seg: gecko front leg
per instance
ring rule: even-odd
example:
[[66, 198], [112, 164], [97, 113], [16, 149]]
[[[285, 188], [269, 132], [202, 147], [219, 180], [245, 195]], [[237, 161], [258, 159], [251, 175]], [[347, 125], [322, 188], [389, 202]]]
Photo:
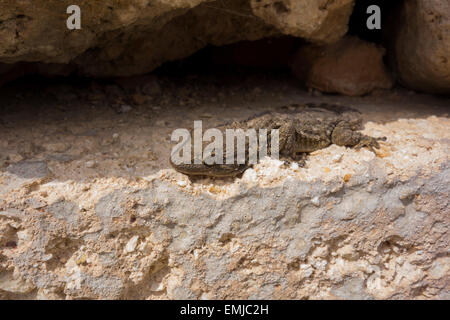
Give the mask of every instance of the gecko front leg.
[[377, 138], [365, 135], [357, 131], [357, 127], [352, 127], [350, 123], [346, 121], [340, 121], [334, 129], [332, 133], [332, 142], [337, 145], [341, 146], [354, 147], [355, 149], [359, 149], [365, 147], [374, 153], [376, 153], [375, 150], [380, 148], [378, 141], [386, 141], [386, 137], [381, 137]]

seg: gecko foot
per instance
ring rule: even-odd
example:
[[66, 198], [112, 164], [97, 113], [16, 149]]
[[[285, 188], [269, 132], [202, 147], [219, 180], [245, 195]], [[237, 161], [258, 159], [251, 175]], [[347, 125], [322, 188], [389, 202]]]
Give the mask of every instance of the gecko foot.
[[378, 141], [386, 141], [387, 139], [386, 137], [382, 137], [376, 138], [364, 135], [364, 136], [361, 137], [360, 141], [355, 147], [356, 150], [360, 149], [364, 147], [369, 149], [371, 151], [376, 154], [375, 149], [380, 149], [380, 145], [379, 145]]
[[294, 162], [296, 162], [297, 163], [299, 167], [304, 167], [306, 164], [306, 162], [308, 154], [306, 153], [299, 153], [289, 156], [282, 157], [279, 159], [285, 162], [285, 166], [288, 167]]

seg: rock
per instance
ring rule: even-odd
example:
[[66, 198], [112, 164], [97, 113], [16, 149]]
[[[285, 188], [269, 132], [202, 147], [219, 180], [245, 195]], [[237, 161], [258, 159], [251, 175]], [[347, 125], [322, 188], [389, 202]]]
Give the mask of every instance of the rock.
[[[148, 73], [165, 62], [186, 57], [208, 45], [223, 45], [244, 40], [254, 40], [283, 34], [299, 36], [310, 41], [322, 43], [336, 41], [346, 32], [348, 20], [352, 10], [354, 0], [338, 0], [325, 5], [315, 0], [297, 0], [293, 1], [279, 0], [250, 1], [234, 0], [215, 1], [197, 0], [164, 1], [154, 0], [145, 1], [131, 0], [124, 3], [113, 3], [102, 1], [93, 2], [88, 0], [78, 2], [82, 12], [82, 29], [70, 31], [60, 26], [65, 26], [67, 4], [58, 0], [36, 0], [31, 3], [25, 2], [2, 1], [0, 5], [0, 40], [0, 63], [11, 64], [22, 62], [40, 62], [28, 72], [40, 72], [42, 64], [63, 65], [62, 69], [52, 68], [53, 73], [63, 72], [67, 74], [66, 65], [80, 74], [94, 76], [127, 76]], [[13, 78], [21, 74], [22, 70], [9, 70]]]
[[53, 203], [47, 209], [48, 212], [52, 214], [55, 218], [63, 220], [69, 224], [76, 224], [76, 223], [78, 219], [78, 213], [77, 206], [73, 203], [69, 201], [62, 201], [64, 200]]
[[12, 153], [7, 156], [7, 159], [12, 162], [18, 162], [24, 159], [21, 155], [16, 153]]
[[34, 156], [34, 154], [40, 151], [40, 147], [37, 145], [29, 141], [24, 140], [19, 146], [18, 149], [17, 148], [19, 154], [23, 156], [25, 158], [29, 158]]
[[185, 187], [188, 185], [187, 181], [181, 180], [183, 181], [178, 181], [177, 183], [179, 186], [184, 188]]
[[121, 105], [119, 110], [121, 114], [122, 113], [127, 113], [133, 110], [133, 108], [129, 105]]
[[402, 2], [402, 6], [399, 13], [395, 17], [389, 30], [394, 36], [390, 52], [392, 64], [396, 68], [400, 82], [409, 88], [419, 91], [433, 93], [450, 93], [450, 1], [411, 0]]
[[315, 196], [317, 197], [312, 198], [311, 201], [311, 202], [314, 206], [319, 207], [320, 205], [320, 201], [319, 197]]
[[[125, 187], [111, 192], [97, 202], [92, 215], [78, 216], [87, 225], [95, 225], [99, 218], [103, 224], [98, 240], [85, 240], [81, 246], [76, 240], [79, 231], [65, 228], [74, 205], [62, 202], [52, 206], [52, 213], [62, 216], [58, 222], [46, 220], [41, 213], [27, 213], [30, 240], [23, 239], [13, 255], [15, 263], [23, 264], [18, 276], [38, 282], [55, 273], [66, 275], [63, 285], [65, 298], [132, 298], [126, 294], [140, 288], [134, 297], [142, 299], [157, 298], [152, 292], [166, 287], [163, 297], [168, 299], [201, 298], [202, 292], [210, 292], [213, 298], [263, 298], [387, 299], [401, 295], [406, 298], [416, 298], [420, 296], [413, 285], [419, 281], [424, 285], [436, 285], [435, 295], [445, 291], [446, 261], [442, 256], [447, 248], [448, 204], [450, 168], [445, 165], [431, 176], [416, 176], [406, 180], [396, 177], [388, 183], [383, 163], [373, 160], [357, 173], [362, 184], [335, 193], [333, 185], [320, 181], [311, 182], [290, 179], [273, 188], [256, 187], [242, 190], [224, 201], [203, 193], [191, 194], [166, 181], [153, 181], [149, 187]], [[404, 215], [390, 221], [392, 198], [398, 198], [405, 188], [417, 187], [420, 195], [415, 201], [406, 203]], [[74, 261], [75, 267], [71, 263], [57, 262], [57, 269], [36, 271], [32, 266], [37, 263], [51, 263], [47, 259], [62, 244], [61, 250]], [[99, 256], [113, 250], [123, 252], [119, 261], [111, 254], [107, 267], [98, 262]], [[9, 279], [5, 281], [0, 278], [0, 287], [17, 292], [22, 289]], [[374, 181], [376, 193], [370, 196], [363, 192], [368, 181]], [[324, 201], [317, 205], [308, 193], [312, 191], [320, 194]], [[128, 212], [135, 211], [141, 218], [130, 225]], [[358, 212], [351, 220], [341, 218], [343, 211]], [[158, 278], [160, 270], [162, 275], [157, 284], [139, 276], [144, 274], [151, 278]], [[42, 286], [51, 287], [58, 280], [48, 280]], [[274, 290], [271, 286], [280, 286], [283, 290]], [[355, 200], [360, 194], [364, 202]], [[81, 272], [78, 264], [85, 264]], [[31, 253], [21, 249], [29, 247]]]
[[36, 198], [31, 198], [26, 200], [26, 204], [30, 207], [34, 209], [39, 209], [44, 207], [48, 204], [46, 202], [40, 199]]
[[367, 292], [365, 288], [364, 281], [358, 278], [351, 278], [345, 280], [341, 286], [337, 286], [333, 288], [332, 292], [338, 299], [353, 300], [374, 300]]
[[11, 165], [5, 170], [11, 174], [18, 176], [18, 177], [27, 179], [36, 178], [36, 179], [45, 178], [49, 174], [46, 162], [42, 161], [21, 161]]
[[125, 253], [129, 253], [133, 252], [136, 248], [138, 240], [139, 240], [139, 236], [133, 236], [128, 242], [125, 247], [124, 250]]
[[250, 0], [251, 6], [254, 13], [268, 23], [277, 27], [283, 34], [297, 36], [313, 42], [331, 43], [336, 41], [342, 37], [347, 31], [347, 24], [353, 8], [354, 1], [350, 0], [341, 0], [324, 2], [315, 0], [279, 0], [275, 1], [271, 0]]
[[133, 94], [132, 97], [133, 102], [137, 105], [141, 105], [147, 102], [148, 98], [142, 94], [136, 93], [137, 94]]
[[394, 83], [383, 62], [383, 58], [385, 51], [383, 48], [371, 43], [366, 42], [355, 37], [348, 37], [336, 43], [325, 47], [309, 46], [305, 46], [298, 51], [292, 60], [291, 68], [294, 74], [300, 79], [306, 82], [307, 87], [330, 93], [339, 93], [351, 96], [358, 96], [367, 94], [376, 89], [391, 89]]
[[[450, 204], [449, 119], [446, 101], [432, 97], [419, 97], [400, 92], [391, 100], [391, 94], [355, 100], [336, 96], [317, 99], [343, 105], [349, 102], [361, 111], [365, 119], [364, 133], [371, 136], [386, 136], [377, 153], [334, 145], [312, 153], [298, 165], [265, 158], [239, 177], [223, 179], [189, 178], [173, 170], [167, 160], [171, 149], [170, 130], [192, 126], [192, 119], [204, 119], [204, 125], [226, 123], [235, 116], [220, 105], [206, 103], [200, 108], [154, 112], [150, 107], [146, 114], [131, 112], [123, 117], [102, 109], [96, 110], [73, 101], [66, 106], [83, 117], [69, 117], [63, 121], [53, 121], [52, 112], [24, 117], [18, 113], [13, 127], [2, 128], [2, 151], [13, 152], [26, 141], [33, 145], [41, 145], [47, 136], [72, 145], [71, 154], [79, 153], [76, 160], [67, 162], [42, 161], [45, 154], [39, 153], [30, 160], [18, 162], [0, 170], [0, 299], [32, 299], [41, 298], [76, 299], [437, 299], [448, 297]], [[232, 97], [236, 114], [245, 108], [242, 118], [274, 108], [270, 96], [291, 92], [262, 77], [250, 87], [246, 85]], [[19, 107], [32, 111], [38, 100], [32, 95], [23, 97]], [[263, 92], [253, 104], [247, 104], [246, 98], [256, 86]], [[300, 102], [310, 100], [306, 93], [293, 92]], [[95, 170], [85, 168], [86, 161], [94, 161], [99, 165]], [[209, 83], [191, 91], [197, 93], [211, 87]], [[154, 162], [147, 152], [158, 156]], [[219, 93], [230, 93], [226, 88]], [[44, 179], [30, 180], [23, 177]]]
[[45, 150], [51, 152], [63, 153], [64, 152], [71, 148], [71, 145], [67, 143], [61, 142], [56, 142], [54, 143], [48, 143], [44, 145]]
[[88, 161], [87, 161], [85, 165], [86, 165], [87, 168], [94, 168], [96, 166], [96, 162], [94, 160], [90, 160]]
[[12, 273], [8, 272], [3, 272], [5, 273], [0, 273], [0, 290], [3, 290], [12, 293], [19, 294], [23, 294], [28, 293], [33, 290], [33, 286], [28, 283], [26, 283], [23, 279], [17, 278], [14, 277]]

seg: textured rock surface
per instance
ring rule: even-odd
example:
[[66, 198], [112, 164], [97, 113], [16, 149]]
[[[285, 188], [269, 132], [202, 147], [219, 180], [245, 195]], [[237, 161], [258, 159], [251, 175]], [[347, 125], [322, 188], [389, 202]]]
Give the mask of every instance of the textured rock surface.
[[413, 0], [411, 1], [404, 1], [400, 13], [395, 16], [394, 28], [397, 29], [392, 50], [392, 57], [402, 83], [410, 88], [425, 92], [438, 93], [450, 93], [450, 1], [446, 0]]
[[353, 96], [363, 95], [371, 92], [375, 89], [391, 89], [394, 83], [383, 61], [385, 49], [376, 45], [359, 39], [355, 37], [347, 37], [334, 44], [322, 47], [312, 46], [306, 46], [300, 49], [293, 57], [291, 67], [295, 75], [300, 79], [304, 81], [309, 88], [313, 88], [323, 92], [338, 93]]
[[[65, 181], [68, 192], [62, 192], [62, 183], [43, 183], [35, 178], [23, 178], [21, 186], [38, 184], [41, 192], [16, 197], [15, 201], [3, 203], [4, 210], [0, 214], [2, 233], [2, 259], [0, 293], [3, 298], [17, 296], [42, 298], [168, 298], [173, 299], [204, 298], [413, 298], [448, 298], [449, 259], [445, 256], [448, 244], [450, 169], [447, 164], [440, 164], [434, 172], [403, 179], [391, 169], [387, 171], [383, 160], [373, 159], [360, 163], [349, 179], [338, 174], [330, 181], [318, 178], [310, 180], [297, 178], [281, 179], [276, 175], [256, 171], [257, 176], [281, 180], [279, 186], [265, 187], [247, 184], [248, 176], [231, 187], [239, 190], [232, 196], [221, 199], [213, 197], [227, 189], [211, 185], [206, 193], [184, 191], [182, 185], [153, 178], [134, 184], [103, 180], [87, 185]], [[358, 157], [342, 150], [336, 150], [353, 161], [359, 162]], [[332, 170], [340, 171], [340, 165], [332, 165]], [[52, 199], [57, 192], [63, 199]], [[295, 173], [281, 173], [289, 177]]]
[[[275, 161], [265, 161], [235, 180], [190, 180], [168, 167], [167, 160], [170, 150], [168, 136], [173, 129], [191, 126], [194, 119], [208, 119], [208, 125], [266, 110], [278, 105], [312, 99], [298, 94], [298, 89], [265, 84], [260, 81], [254, 91], [242, 80], [233, 87], [215, 92], [213, 81], [205, 80], [205, 86], [190, 76], [184, 86], [159, 88], [171, 98], [185, 91], [185, 107], [171, 103], [161, 111], [162, 100], [152, 100], [125, 113], [116, 114], [107, 106], [87, 104], [77, 98], [78, 90], [62, 92], [60, 87], [49, 87], [48, 91], [62, 96], [62, 100], [49, 99], [44, 90], [36, 89], [20, 94], [11, 89], [1, 94], [0, 152], [0, 297], [41, 299], [66, 298], [148, 299], [217, 298], [401, 299], [405, 298], [448, 299], [450, 286], [448, 257], [450, 216], [449, 117], [438, 106], [440, 101], [428, 98], [422, 104], [420, 96], [389, 96], [346, 99], [339, 102], [360, 108], [366, 120], [365, 134], [389, 137], [376, 156], [367, 150], [354, 150], [333, 146], [311, 154], [304, 168]], [[321, 97], [326, 102], [336, 102], [336, 97]], [[192, 95], [200, 105], [189, 105]], [[221, 97], [219, 102], [212, 102], [211, 97]]]
[[195, 0], [165, 1], [154, 0], [148, 1], [132, 0], [121, 3], [113, 1], [93, 1], [87, 0], [76, 2], [82, 8], [82, 30], [70, 31], [65, 26], [67, 2], [58, 0], [42, 0], [30, 2], [10, 0], [0, 2], [0, 62], [9, 63], [24, 61], [33, 62], [74, 64], [82, 74], [101, 76], [118, 75], [129, 75], [149, 72], [164, 62], [185, 57], [210, 44], [217, 45], [227, 44], [242, 40], [254, 40], [274, 35], [284, 34], [297, 35], [314, 42], [328, 42], [336, 40], [346, 32], [348, 19], [352, 11], [353, 0], [341, 0], [326, 4], [316, 0], [276, 1], [258, 1], [236, 0], [214, 1]]
[[325, 1], [309, 0], [281, 0], [277, 1], [269, 0], [251, 0], [251, 6], [255, 15], [260, 17], [270, 24], [275, 26], [284, 34], [300, 37], [310, 41], [327, 43], [336, 41], [342, 37], [347, 31], [347, 24], [353, 8], [354, 1], [350, 0]]

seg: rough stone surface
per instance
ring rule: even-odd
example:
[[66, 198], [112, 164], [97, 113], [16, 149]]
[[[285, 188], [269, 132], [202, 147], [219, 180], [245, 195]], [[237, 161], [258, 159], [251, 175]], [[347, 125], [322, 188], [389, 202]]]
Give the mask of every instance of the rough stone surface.
[[372, 43], [367, 42], [354, 37], [347, 37], [334, 44], [323, 47], [311, 46], [306, 46], [302, 48], [294, 55], [291, 65], [294, 74], [300, 79], [304, 81], [309, 88], [313, 88], [323, 92], [334, 93], [339, 93], [352, 96], [357, 96], [367, 94], [371, 92], [375, 89], [391, 89], [394, 83], [383, 61], [385, 53], [385, 49]]
[[446, 0], [414, 0], [410, 1], [404, 1], [401, 10], [395, 17], [392, 28], [396, 29], [396, 33], [392, 40], [394, 45], [391, 51], [393, 63], [396, 67], [401, 82], [408, 87], [414, 89], [421, 91], [435, 93], [450, 93], [450, 1]]
[[[326, 4], [314, 0], [270, 1], [227, 0], [223, 1], [185, 0], [171, 1], [153, 0], [149, 1], [131, 0], [126, 2], [85, 0], [77, 2], [82, 10], [82, 30], [71, 31], [66, 28], [66, 9], [68, 5], [67, 1], [53, 0], [23, 1], [8, 0], [0, 2], [0, 63], [32, 62], [70, 64], [82, 74], [100, 76], [140, 74], [151, 71], [164, 62], [186, 57], [209, 44], [221, 45], [243, 40], [253, 40], [275, 35], [283, 34], [297, 35], [314, 42], [327, 42], [334, 41], [346, 33], [348, 20], [352, 10], [353, 0], [341, 0]], [[14, 73], [21, 70], [9, 71]]]
[[[90, 105], [76, 97], [88, 94], [72, 88], [73, 100], [52, 98], [40, 88], [20, 94], [11, 88], [1, 94], [0, 155], [0, 299], [163, 299], [262, 298], [283, 299], [448, 299], [449, 295], [450, 155], [450, 122], [444, 102], [433, 98], [410, 95], [352, 98], [320, 97], [321, 101], [348, 104], [361, 110], [365, 120], [365, 135], [388, 137], [376, 155], [366, 150], [357, 150], [334, 146], [315, 152], [308, 157], [305, 168], [269, 159], [246, 171], [241, 178], [222, 180], [198, 179], [193, 181], [169, 168], [167, 158], [170, 153], [169, 134], [176, 128], [188, 128], [194, 119], [204, 119], [207, 126], [269, 110], [275, 106], [314, 99], [298, 92], [298, 88], [266, 83], [258, 75], [254, 89], [240, 76], [234, 87], [217, 86], [206, 78], [202, 83], [191, 77], [171, 89], [163, 80], [160, 88], [169, 97], [182, 100], [178, 105], [155, 99], [127, 113], [117, 113], [103, 103]], [[53, 148], [37, 148], [41, 145], [62, 144], [70, 147], [62, 153]], [[86, 167], [86, 161], [95, 161], [96, 166]], [[58, 87], [48, 87], [49, 92], [59, 92]]]
[[351, 0], [323, 1], [311, 0], [280, 0], [276, 1], [270, 0], [251, 0], [251, 6], [255, 15], [260, 17], [270, 24], [275, 26], [284, 34], [300, 37], [311, 41], [326, 43], [334, 42], [340, 39], [347, 31], [347, 24], [355, 2]]

